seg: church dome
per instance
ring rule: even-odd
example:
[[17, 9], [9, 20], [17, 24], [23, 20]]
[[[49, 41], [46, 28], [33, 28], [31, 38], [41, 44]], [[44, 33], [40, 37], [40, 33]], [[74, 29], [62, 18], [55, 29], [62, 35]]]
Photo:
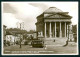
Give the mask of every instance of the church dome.
[[50, 8], [44, 11], [44, 13], [49, 13], [56, 12], [54, 13], [59, 12], [63, 12], [63, 11], [55, 7], [50, 7]]

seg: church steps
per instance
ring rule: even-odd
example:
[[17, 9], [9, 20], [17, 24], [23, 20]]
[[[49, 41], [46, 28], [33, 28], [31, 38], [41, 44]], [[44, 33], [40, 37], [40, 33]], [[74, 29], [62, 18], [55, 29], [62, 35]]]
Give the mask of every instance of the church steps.
[[56, 46], [60, 45], [58, 46], [65, 45], [66, 44], [67, 38], [44, 38], [43, 41], [44, 39], [44, 44], [47, 45], [53, 45], [55, 46], [58, 45]]

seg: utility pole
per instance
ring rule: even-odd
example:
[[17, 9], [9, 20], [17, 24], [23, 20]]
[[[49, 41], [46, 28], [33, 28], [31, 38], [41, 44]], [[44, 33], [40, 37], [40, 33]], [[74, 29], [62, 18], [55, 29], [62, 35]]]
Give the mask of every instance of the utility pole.
[[23, 23], [23, 29], [24, 27], [24, 23], [23, 22], [18, 24], [20, 24], [20, 49], [21, 47], [21, 43], [22, 39], [21, 36], [22, 32], [21, 34], [22, 26]]
[[18, 29], [18, 23], [20, 25], [19, 29], [20, 27], [20, 47], [21, 49], [21, 44], [22, 40], [21, 35], [22, 34], [21, 30], [24, 29], [24, 22], [20, 23], [18, 21], [17, 26]]

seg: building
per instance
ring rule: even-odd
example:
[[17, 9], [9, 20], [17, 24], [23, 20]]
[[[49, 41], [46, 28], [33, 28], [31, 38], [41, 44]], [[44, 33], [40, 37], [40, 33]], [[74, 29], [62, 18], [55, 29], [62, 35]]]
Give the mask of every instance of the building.
[[33, 32], [27, 32], [27, 35], [28, 37], [33, 36]]
[[6, 44], [11, 45], [13, 45], [14, 44], [15, 36], [13, 35], [14, 34], [9, 31], [6, 31]]
[[7, 26], [3, 25], [3, 40], [5, 46], [6, 40], [6, 27]]
[[6, 29], [6, 39], [5, 37], [6, 41], [6, 42], [10, 42], [10, 44], [16, 44], [18, 41], [18, 43], [23, 40], [24, 40], [24, 39], [23, 35], [28, 32], [25, 30], [21, 30], [17, 28], [8, 28], [10, 29]]
[[[44, 37], [46, 40], [52, 40], [52, 41], [55, 41], [56, 40], [58, 42], [64, 41], [65, 38], [65, 42], [68, 37], [68, 25], [70, 25], [71, 24], [71, 19], [72, 17], [70, 15], [68, 15], [68, 12], [64, 12], [63, 11], [55, 7], [51, 7], [43, 12], [42, 14], [37, 17], [36, 29], [38, 32], [42, 32], [42, 33]], [[60, 40], [59, 39], [60, 39]], [[62, 40], [61, 39], [62, 39]], [[58, 41], [59, 40], [59, 41]], [[51, 41], [50, 42], [51, 42]]]

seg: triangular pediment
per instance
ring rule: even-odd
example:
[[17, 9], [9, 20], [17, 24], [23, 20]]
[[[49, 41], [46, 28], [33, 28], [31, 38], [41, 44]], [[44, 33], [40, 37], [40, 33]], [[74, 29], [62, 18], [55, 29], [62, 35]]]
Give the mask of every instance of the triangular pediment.
[[45, 15], [44, 13], [44, 18], [70, 18], [72, 17], [68, 15], [58, 14], [47, 14]]

